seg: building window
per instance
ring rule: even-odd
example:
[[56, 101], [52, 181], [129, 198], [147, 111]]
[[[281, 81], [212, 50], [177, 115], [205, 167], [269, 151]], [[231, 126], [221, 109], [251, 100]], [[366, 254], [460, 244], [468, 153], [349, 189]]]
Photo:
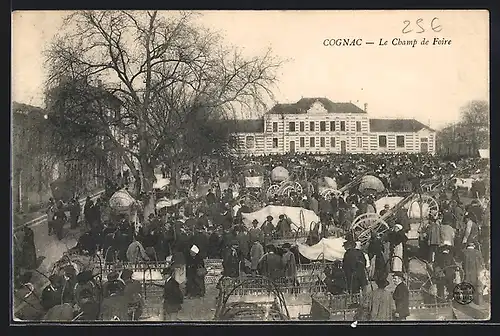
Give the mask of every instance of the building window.
[[251, 149], [255, 147], [255, 140], [254, 136], [246, 136], [246, 145], [247, 149]]
[[346, 131], [346, 125], [345, 121], [341, 121], [340, 124], [340, 131]]
[[325, 147], [325, 139], [326, 138], [322, 137], [320, 139], [320, 147]]
[[315, 148], [315, 139], [314, 137], [310, 137], [309, 143], [309, 147], [313, 148], [314, 146]]
[[428, 142], [428, 138], [422, 138], [421, 137], [420, 142], [423, 142], [427, 143]]
[[361, 132], [361, 121], [356, 121], [356, 132]]
[[357, 137], [357, 147], [360, 148], [362, 147], [362, 137]]
[[300, 128], [300, 132], [304, 132], [304, 128], [305, 130], [304, 126], [304, 122], [300, 122], [299, 126]]
[[387, 137], [384, 135], [380, 135], [379, 138], [379, 147], [385, 147], [383, 148], [387, 147]]
[[310, 126], [309, 129], [310, 131], [314, 131], [315, 129], [315, 122], [311, 121], [313, 122], [310, 122]]
[[278, 132], [278, 124], [277, 122], [273, 122], [273, 128], [272, 126], [273, 132]]
[[304, 137], [300, 137], [299, 142], [300, 147], [305, 147], [305, 141]]
[[335, 121], [330, 121], [330, 130], [331, 132], [335, 131]]
[[295, 132], [295, 122], [289, 122], [289, 132]]
[[325, 132], [326, 130], [326, 123], [325, 121], [321, 121], [320, 124], [320, 130], [321, 132]]
[[402, 148], [406, 147], [405, 146], [405, 136], [399, 135], [401, 136], [396, 136], [396, 143], [397, 147]]
[[330, 144], [332, 148], [336, 147], [336, 145], [335, 138], [333, 137], [331, 137], [330, 142]]
[[273, 138], [273, 148], [278, 148], [278, 138]]

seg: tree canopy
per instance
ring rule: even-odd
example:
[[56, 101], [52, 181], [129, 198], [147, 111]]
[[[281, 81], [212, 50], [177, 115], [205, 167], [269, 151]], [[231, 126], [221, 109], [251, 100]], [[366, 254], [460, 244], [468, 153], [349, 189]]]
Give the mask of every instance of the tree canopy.
[[79, 147], [79, 153], [112, 150], [121, 153], [134, 176], [136, 164], [143, 178], [145, 191], [149, 191], [154, 181], [153, 168], [162, 160], [173, 162], [209, 153], [219, 148], [221, 143], [227, 139], [231, 130], [220, 121], [233, 118], [240, 109], [254, 111], [265, 107], [265, 100], [272, 97], [271, 86], [277, 82], [277, 71], [282, 63], [269, 52], [249, 59], [236, 50], [224, 46], [220, 36], [195, 24], [196, 14], [185, 12], [164, 14], [156, 11], [78, 11], [67, 17], [59, 35], [54, 40], [46, 54], [49, 77], [47, 81], [47, 104], [54, 120], [58, 120], [61, 139], [69, 152]]

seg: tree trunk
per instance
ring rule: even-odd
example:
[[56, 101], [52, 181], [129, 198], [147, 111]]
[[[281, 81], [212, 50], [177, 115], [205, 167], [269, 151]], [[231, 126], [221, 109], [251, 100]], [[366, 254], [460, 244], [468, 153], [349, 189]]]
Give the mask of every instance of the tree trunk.
[[153, 186], [156, 181], [156, 178], [154, 172], [154, 168], [152, 164], [146, 158], [140, 161], [143, 178], [143, 191], [147, 194], [147, 198], [144, 200], [144, 219], [148, 218], [149, 214], [154, 213], [155, 209], [155, 201], [153, 191]]
[[179, 188], [180, 190], [180, 185], [179, 166], [177, 163], [173, 162], [172, 162], [170, 166], [171, 173], [170, 184], [170, 189], [173, 195]]

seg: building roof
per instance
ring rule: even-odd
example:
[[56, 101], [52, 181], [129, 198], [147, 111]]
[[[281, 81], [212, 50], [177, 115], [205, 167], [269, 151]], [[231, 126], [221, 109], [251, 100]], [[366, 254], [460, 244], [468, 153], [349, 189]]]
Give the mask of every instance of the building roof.
[[315, 98], [301, 98], [298, 102], [291, 104], [277, 104], [266, 114], [305, 114], [311, 107], [316, 101], [320, 102], [329, 113], [367, 113], [365, 111], [354, 104], [345, 102], [336, 103], [326, 98], [322, 97]]
[[228, 120], [227, 122], [232, 132], [237, 133], [263, 133], [264, 131], [264, 123], [263, 119], [240, 119], [238, 120]]
[[399, 132], [406, 133], [417, 132], [424, 129], [434, 132], [434, 130], [427, 126], [414, 119], [370, 119], [370, 132]]

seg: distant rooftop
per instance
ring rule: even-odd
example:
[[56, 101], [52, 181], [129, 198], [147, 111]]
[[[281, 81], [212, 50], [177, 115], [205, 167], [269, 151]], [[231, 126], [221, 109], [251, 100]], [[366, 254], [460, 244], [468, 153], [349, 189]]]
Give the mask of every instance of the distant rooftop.
[[434, 130], [422, 123], [414, 119], [370, 119], [370, 132], [401, 132], [406, 133], [417, 132], [423, 129], [427, 129], [434, 132]]
[[321, 97], [315, 98], [303, 98], [296, 102], [292, 104], [277, 104], [266, 114], [304, 114], [317, 102], [321, 103], [328, 113], [367, 113], [365, 111], [354, 104], [349, 102], [333, 102], [327, 98]]

